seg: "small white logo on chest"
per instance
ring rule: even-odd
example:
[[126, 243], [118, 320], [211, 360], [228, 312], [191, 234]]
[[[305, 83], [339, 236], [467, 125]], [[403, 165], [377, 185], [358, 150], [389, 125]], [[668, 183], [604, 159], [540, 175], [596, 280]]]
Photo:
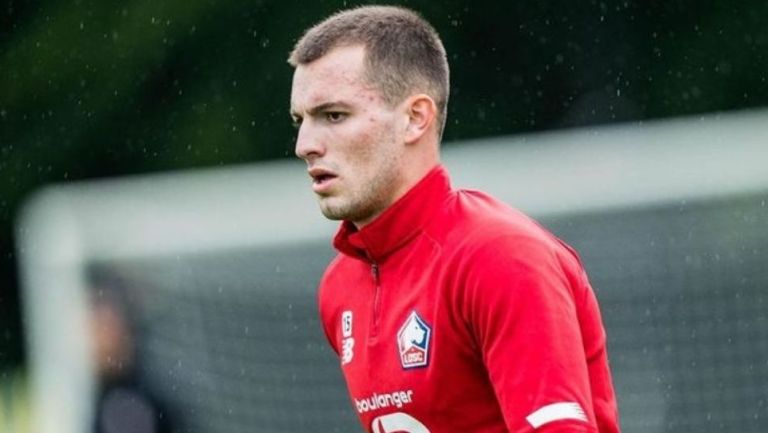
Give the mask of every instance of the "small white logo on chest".
[[353, 317], [352, 311], [347, 310], [342, 313], [341, 318], [342, 340], [342, 365], [346, 364], [352, 361], [354, 354], [353, 350], [354, 346], [354, 338], [352, 337]]
[[428, 365], [428, 358], [431, 333], [431, 329], [423, 319], [413, 310], [400, 329], [397, 336], [401, 364], [404, 369], [418, 367], [422, 367]]

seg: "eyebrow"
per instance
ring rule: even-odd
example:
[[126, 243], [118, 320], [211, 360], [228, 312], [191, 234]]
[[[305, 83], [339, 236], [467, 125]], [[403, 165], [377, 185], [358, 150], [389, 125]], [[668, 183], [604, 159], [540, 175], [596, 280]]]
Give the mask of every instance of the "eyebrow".
[[[311, 115], [328, 110], [334, 108], [350, 108], [349, 104], [339, 101], [332, 101], [330, 102], [326, 102], [311, 108], [307, 110], [307, 113]], [[293, 109], [291, 109], [290, 113], [292, 117], [300, 117], [298, 113]]]

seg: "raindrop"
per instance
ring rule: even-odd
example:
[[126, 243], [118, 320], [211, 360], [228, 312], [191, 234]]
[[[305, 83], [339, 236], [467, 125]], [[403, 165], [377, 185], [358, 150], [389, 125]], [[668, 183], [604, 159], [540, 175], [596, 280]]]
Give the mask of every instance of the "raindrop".
[[731, 73], [732, 67], [731, 69], [731, 64], [728, 62], [722, 61], [716, 66], [715, 71], [724, 75], [728, 75]]

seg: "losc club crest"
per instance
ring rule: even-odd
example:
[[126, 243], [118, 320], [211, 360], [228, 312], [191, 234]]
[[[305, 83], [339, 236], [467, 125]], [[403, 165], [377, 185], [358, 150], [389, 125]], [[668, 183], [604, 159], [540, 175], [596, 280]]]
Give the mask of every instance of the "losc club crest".
[[431, 333], [431, 329], [414, 310], [409, 316], [398, 332], [397, 337], [401, 364], [404, 369], [427, 366], [428, 362], [429, 349]]

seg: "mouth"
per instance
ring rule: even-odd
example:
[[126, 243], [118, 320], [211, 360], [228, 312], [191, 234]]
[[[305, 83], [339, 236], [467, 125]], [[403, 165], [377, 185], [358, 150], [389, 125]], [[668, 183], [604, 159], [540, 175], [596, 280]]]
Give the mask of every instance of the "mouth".
[[320, 176], [313, 177], [313, 183], [316, 184], [322, 184], [336, 177], [332, 175], [318, 175]]
[[327, 189], [334, 179], [338, 177], [336, 174], [329, 170], [322, 168], [311, 168], [308, 172], [312, 179], [313, 187], [314, 192], [323, 192]]

